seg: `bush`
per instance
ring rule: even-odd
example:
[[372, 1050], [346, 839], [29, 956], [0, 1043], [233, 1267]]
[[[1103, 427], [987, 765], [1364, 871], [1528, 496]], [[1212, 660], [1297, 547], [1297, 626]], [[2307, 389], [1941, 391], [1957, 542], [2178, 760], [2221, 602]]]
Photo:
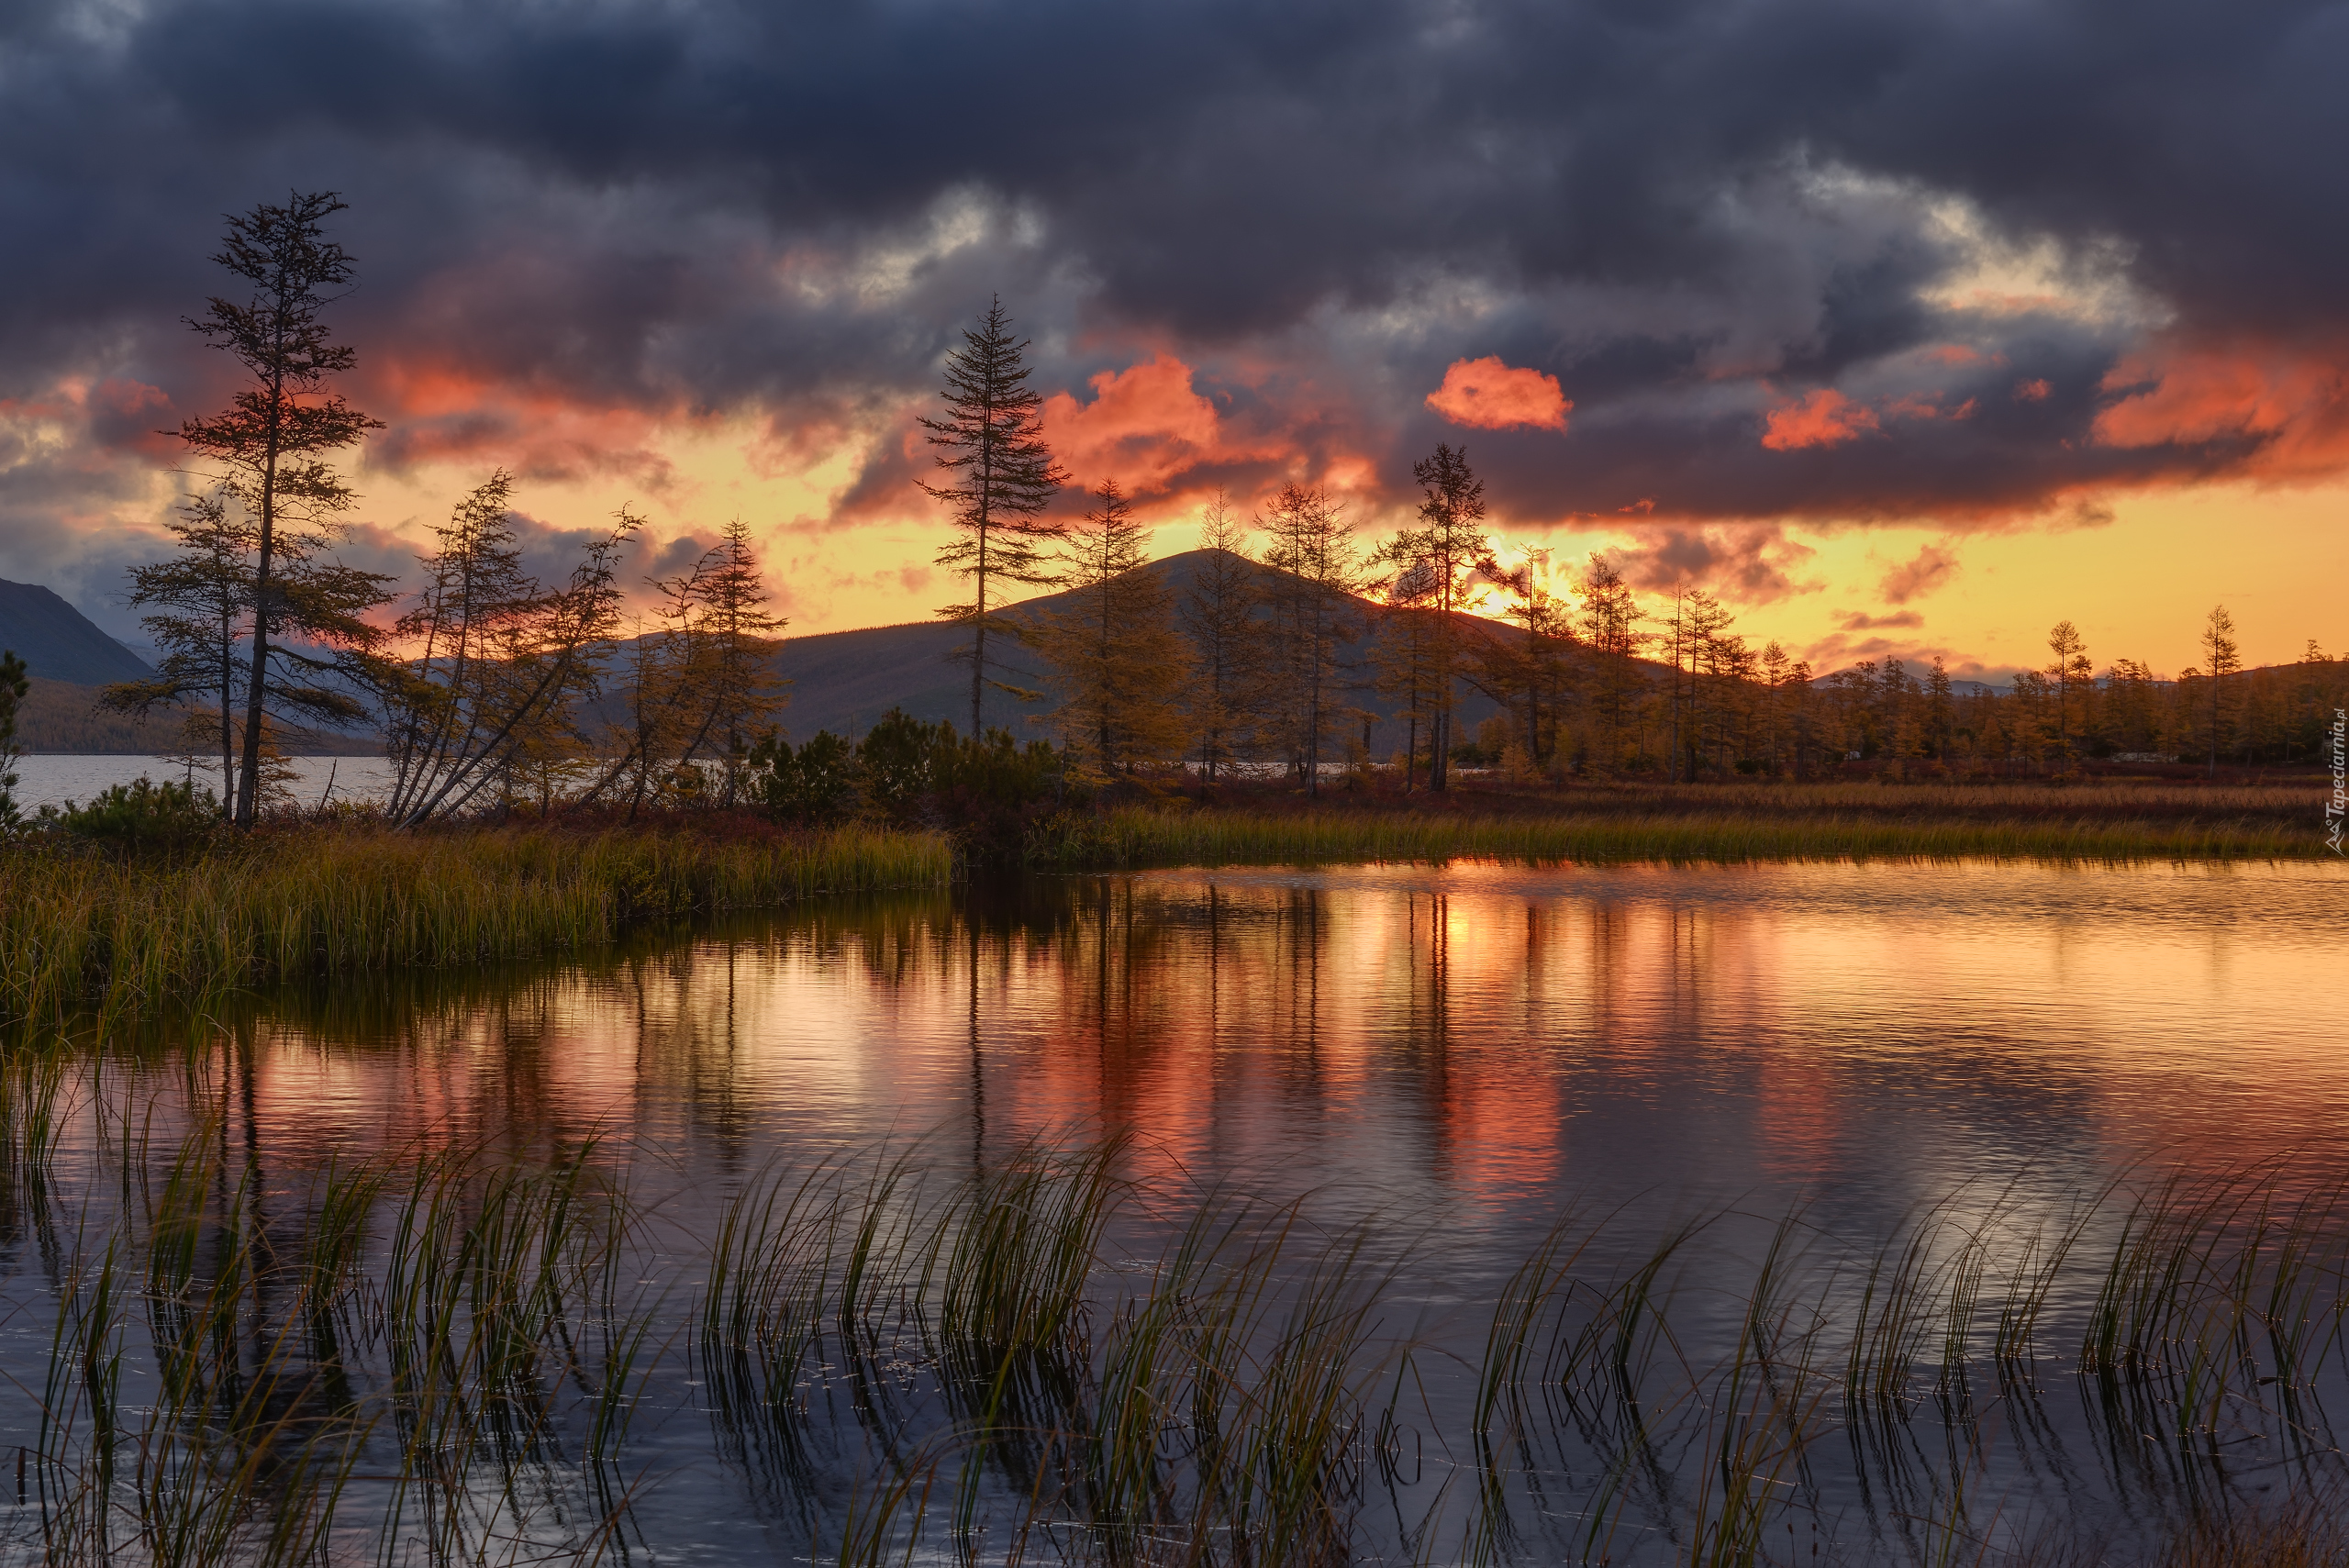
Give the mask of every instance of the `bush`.
[[221, 824], [220, 802], [209, 789], [200, 789], [188, 783], [158, 784], [143, 777], [128, 784], [113, 785], [84, 805], [71, 803], [52, 816], [55, 824], [66, 832], [128, 851], [165, 850], [187, 846], [208, 838]]
[[751, 775], [768, 810], [776, 819], [802, 827], [818, 828], [837, 825], [854, 814], [858, 801], [857, 752], [849, 742], [827, 731], [820, 731], [796, 750], [782, 740], [764, 740], [751, 752]]
[[1049, 743], [1034, 740], [1022, 748], [1006, 729], [993, 729], [984, 739], [957, 740], [949, 725], [944, 741], [933, 757], [931, 808], [937, 824], [952, 832], [968, 857], [982, 861], [1017, 861], [1023, 856], [1030, 833], [1042, 817], [1064, 802], [1064, 759]]
[[821, 826], [859, 813], [902, 827], [942, 828], [952, 834], [968, 859], [1018, 860], [1035, 824], [1068, 799], [1063, 757], [1041, 740], [1023, 745], [1000, 728], [978, 739], [963, 739], [948, 722], [929, 723], [893, 708], [856, 746], [823, 732], [796, 749], [779, 740], [763, 742], [751, 754], [752, 779], [769, 811], [779, 819], [803, 826]]
[[867, 734], [856, 751], [858, 780], [865, 804], [881, 816], [902, 825], [921, 820], [936, 784], [937, 759], [957, 744], [953, 727], [947, 723], [926, 724], [893, 707]]

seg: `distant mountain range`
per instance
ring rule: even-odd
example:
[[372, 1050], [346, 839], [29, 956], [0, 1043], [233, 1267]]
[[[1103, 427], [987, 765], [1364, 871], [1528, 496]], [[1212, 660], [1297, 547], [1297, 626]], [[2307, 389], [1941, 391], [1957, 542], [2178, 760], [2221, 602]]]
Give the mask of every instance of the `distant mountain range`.
[[[934, 620], [787, 638], [775, 655], [775, 671], [790, 682], [789, 701], [778, 717], [789, 735], [803, 740], [820, 730], [859, 737], [894, 706], [923, 720], [968, 725], [969, 670], [950, 656], [967, 640], [963, 628]], [[151, 675], [149, 666], [45, 586], [0, 582], [0, 644], [25, 657], [36, 680], [19, 724], [19, 738], [30, 751], [133, 754], [173, 751], [178, 744], [178, 723], [164, 717], [139, 722], [96, 709], [99, 685]], [[1025, 735], [1044, 733], [1037, 721], [1048, 706], [990, 687], [985, 697], [985, 722]], [[1030, 651], [1008, 637], [991, 651], [991, 676], [1010, 685], [1041, 689], [1046, 679]], [[1163, 580], [1179, 605], [1209, 552], [1195, 550], [1152, 562], [1142, 570]], [[288, 746], [304, 752], [346, 755], [371, 753], [380, 743], [367, 736], [318, 736]], [[1459, 735], [1467, 739], [1497, 705], [1463, 684], [1456, 710]], [[1009, 607], [1005, 617], [1017, 624], [1072, 607], [1072, 592], [1034, 598]], [[1399, 725], [1381, 719], [1372, 726], [1371, 750], [1383, 756], [1404, 743]], [[1364, 684], [1371, 640], [1366, 635], [1341, 650], [1341, 662]], [[625, 700], [615, 692], [593, 706], [590, 718], [620, 719]], [[1364, 691], [1346, 698], [1375, 712], [1388, 706]], [[1502, 636], [1522, 635], [1513, 628], [1480, 623]], [[1252, 570], [1270, 579], [1273, 570], [1257, 564]], [[625, 669], [625, 652], [611, 666]]]
[[[776, 669], [792, 683], [789, 704], [780, 717], [789, 735], [802, 740], [824, 729], [844, 736], [859, 735], [894, 706], [925, 721], [950, 720], [961, 728], [969, 725], [969, 668], [950, 658], [968, 639], [962, 628], [937, 620], [788, 638], [777, 655]], [[1022, 732], [1044, 733], [1034, 721], [1048, 710], [1046, 704], [1023, 704], [1007, 693], [991, 688], [985, 695], [985, 723]], [[1202, 549], [1158, 560], [1141, 569], [1165, 582], [1178, 606], [1211, 552]], [[1030, 651], [1008, 639], [992, 676], [1012, 685], [1039, 689], [1046, 681]], [[1463, 684], [1455, 711], [1458, 735], [1467, 740], [1498, 705]], [[1021, 624], [1073, 607], [1073, 591], [1022, 601], [1005, 612], [1007, 619]], [[1370, 748], [1378, 756], [1403, 747], [1400, 726], [1380, 720], [1373, 725]], [[1344, 646], [1340, 662], [1352, 668], [1365, 664], [1373, 640], [1367, 635]], [[1380, 710], [1388, 705], [1362, 692], [1350, 698], [1366, 709]], [[1521, 636], [1515, 627], [1480, 623], [1501, 636]], [[1280, 575], [1270, 568], [1252, 562], [1252, 570], [1266, 580]], [[1375, 606], [1362, 599], [1356, 605], [1364, 613]], [[991, 666], [997, 661], [996, 647], [991, 642]], [[1368, 682], [1366, 670], [1350, 677]]]
[[56, 593], [43, 585], [0, 580], [0, 650], [17, 652], [35, 677], [83, 686], [149, 678], [154, 673], [145, 662], [103, 631]]

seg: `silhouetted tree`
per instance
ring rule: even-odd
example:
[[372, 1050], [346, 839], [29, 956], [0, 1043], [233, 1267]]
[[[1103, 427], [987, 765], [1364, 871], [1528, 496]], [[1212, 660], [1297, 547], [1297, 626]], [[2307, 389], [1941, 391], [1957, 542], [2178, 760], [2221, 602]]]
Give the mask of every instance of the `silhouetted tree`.
[[1336, 725], [1352, 713], [1336, 701], [1340, 650], [1357, 630], [1353, 596], [1364, 584], [1341, 509], [1319, 488], [1290, 484], [1282, 490], [1258, 525], [1271, 537], [1264, 562], [1280, 573], [1268, 589], [1273, 653], [1268, 686], [1268, 711], [1309, 794], [1318, 795], [1319, 760]]
[[663, 594], [665, 628], [656, 643], [660, 706], [672, 716], [677, 742], [660, 762], [671, 772], [691, 768], [707, 752], [722, 768], [719, 798], [730, 805], [752, 741], [785, 702], [785, 684], [772, 662], [787, 622], [766, 609], [769, 598], [744, 522], [731, 520], [718, 543], [684, 576], [653, 584]]
[[964, 347], [947, 355], [944, 417], [920, 419], [931, 445], [944, 449], [935, 461], [952, 476], [947, 484], [922, 484], [926, 493], [952, 507], [952, 522], [962, 535], [939, 552], [935, 562], [972, 582], [972, 600], [941, 608], [937, 614], [969, 628], [972, 641], [956, 654], [971, 664], [971, 735], [982, 734], [984, 697], [987, 678], [986, 638], [996, 623], [989, 593], [998, 580], [1038, 585], [1051, 582], [1052, 571], [1038, 543], [1058, 539], [1064, 530], [1041, 515], [1068, 477], [1052, 461], [1040, 425], [1041, 395], [1027, 385], [1026, 340], [1014, 340], [1008, 314], [997, 298], [964, 337]]
[[1246, 528], [1230, 512], [1227, 496], [1219, 490], [1204, 515], [1200, 535], [1202, 559], [1177, 612], [1190, 644], [1194, 673], [1188, 713], [1204, 780], [1210, 783], [1236, 759], [1252, 728], [1262, 674], [1257, 573], [1246, 551]]
[[423, 562], [427, 582], [395, 629], [413, 652], [387, 682], [387, 749], [395, 772], [386, 807], [394, 821], [412, 828], [439, 814], [457, 812], [491, 784], [510, 779], [518, 759], [534, 737], [576, 731], [574, 704], [600, 690], [601, 661], [616, 631], [619, 595], [615, 583], [618, 552], [641, 521], [623, 506], [613, 530], [590, 541], [564, 586], [547, 591], [524, 569], [508, 507], [512, 477], [502, 470], [458, 503], [448, 525], [436, 529], [439, 549]]
[[1584, 639], [1596, 659], [1597, 670], [1592, 698], [1604, 742], [1601, 751], [1604, 770], [1611, 773], [1622, 763], [1622, 733], [1633, 701], [1645, 684], [1635, 662], [1645, 636], [1638, 629], [1641, 617], [1634, 595], [1616, 568], [1601, 555], [1594, 551], [1581, 583]]
[[2060, 620], [2049, 632], [2048, 643], [2054, 659], [2043, 673], [2051, 684], [2057, 747], [2062, 765], [2068, 767], [2073, 760], [2073, 695], [2093, 684], [2093, 669], [2084, 639], [2071, 620]]
[[1418, 526], [1401, 530], [1377, 551], [1374, 560], [1395, 566], [1413, 580], [1417, 592], [1411, 596], [1433, 616], [1429, 650], [1431, 683], [1430, 720], [1435, 732], [1429, 785], [1439, 793], [1448, 788], [1448, 752], [1453, 742], [1452, 725], [1456, 680], [1462, 670], [1461, 628], [1454, 619], [1472, 573], [1494, 569], [1491, 541], [1481, 525], [1486, 512], [1482, 485], [1461, 450], [1441, 443], [1432, 456], [1414, 463], [1414, 480], [1423, 488]]
[[1064, 606], [1028, 628], [1022, 635], [1048, 660], [1061, 704], [1053, 717], [1070, 753], [1100, 777], [1178, 751], [1185, 736], [1177, 693], [1189, 672], [1171, 620], [1171, 594], [1163, 579], [1144, 570], [1146, 532], [1134, 518], [1130, 504], [1113, 479], [1099, 487], [1082, 527], [1068, 533], [1060, 559]]
[[2208, 681], [2207, 718], [2209, 753], [2209, 776], [2214, 777], [2217, 757], [2224, 740], [2226, 712], [2227, 679], [2241, 671], [2241, 663], [2234, 626], [2225, 606], [2218, 605], [2210, 613], [2199, 639], [2204, 653], [2204, 675]]
[[15, 767], [23, 753], [17, 734], [17, 708], [30, 689], [27, 665], [13, 651], [0, 651], [0, 831], [16, 827], [21, 815], [13, 795], [19, 779]]
[[[100, 695], [101, 706], [139, 717], [161, 708], [184, 711], [183, 742], [220, 757], [224, 814], [243, 796], [236, 754], [236, 708], [250, 706], [245, 643], [254, 633], [259, 528], [235, 489], [224, 486], [191, 498], [169, 527], [175, 539], [175, 554], [132, 570], [129, 603], [150, 611], [140, 623], [161, 655], [153, 679], [108, 684]], [[342, 563], [329, 554], [336, 530], [295, 528], [288, 522], [276, 530], [270, 594], [272, 650], [261, 705], [263, 724], [256, 798], [270, 795], [273, 776], [285, 773], [277, 751], [282, 725], [345, 728], [369, 717], [368, 695], [381, 685], [383, 633], [369, 615], [390, 598], [388, 577]]]
[[325, 384], [353, 363], [353, 350], [334, 342], [321, 313], [354, 279], [353, 261], [325, 236], [324, 220], [347, 205], [328, 192], [291, 195], [285, 206], [259, 205], [244, 215], [228, 217], [224, 250], [213, 260], [253, 289], [243, 303], [217, 295], [191, 327], [239, 361], [247, 382], [222, 414], [185, 420], [177, 435], [197, 453], [224, 466], [224, 486], [250, 515], [255, 526], [249, 666], [241, 696], [245, 705], [240, 772], [232, 817], [240, 825], [250, 825], [257, 810], [266, 697], [272, 687], [273, 637], [288, 618], [289, 592], [279, 573], [280, 531], [288, 522], [306, 522], [317, 530], [352, 505], [355, 495], [321, 455], [351, 445], [381, 423], [351, 408]]

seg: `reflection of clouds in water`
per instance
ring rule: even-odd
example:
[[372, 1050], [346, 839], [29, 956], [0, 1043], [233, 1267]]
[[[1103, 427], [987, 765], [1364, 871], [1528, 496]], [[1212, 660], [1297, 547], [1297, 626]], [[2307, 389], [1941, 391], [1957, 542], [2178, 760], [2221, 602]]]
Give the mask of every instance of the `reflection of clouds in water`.
[[[1414, 1337], [1431, 1431], [1458, 1431], [1497, 1290], [1564, 1207], [1596, 1230], [1559, 1321], [1583, 1322], [1675, 1221], [1697, 1227], [1658, 1286], [1674, 1354], [1636, 1391], [1664, 1465], [1713, 1463], [1704, 1388], [1744, 1332], [1755, 1263], [1780, 1217], [1797, 1209], [1788, 1322], [1824, 1313], [1820, 1364], [1840, 1376], [1846, 1324], [1883, 1322], [1877, 1248], [1938, 1303], [1975, 1237], [1990, 1271], [1969, 1351], [1980, 1372], [2007, 1273], [2074, 1219], [2077, 1201], [2141, 1153], [2210, 1173], [2330, 1133], [2349, 1100], [2349, 1071], [2305, 1005], [2343, 883], [2321, 868], [2093, 872], [1991, 865], [1585, 870], [1465, 865], [1037, 879], [1024, 887], [840, 902], [682, 940], [649, 936], [585, 962], [402, 976], [272, 999], [230, 1024], [230, 1050], [196, 1057], [116, 1052], [110, 1072], [160, 1062], [142, 1097], [219, 1096], [222, 1146], [244, 1149], [275, 1200], [329, 1158], [433, 1135], [539, 1157], [601, 1132], [646, 1218], [644, 1276], [685, 1313], [721, 1195], [772, 1161], [786, 1173], [928, 1134], [923, 1173], [943, 1183], [1039, 1134], [1106, 1126], [1134, 1135], [1127, 1174], [1156, 1179], [1111, 1228], [1111, 1261], [1154, 1257], [1184, 1179], [1275, 1200], [1307, 1194], [1308, 1250], [1357, 1217], [1376, 1220], [1369, 1254], [1397, 1268], [1384, 1329]], [[2047, 1508], [2097, 1525], [2114, 1496], [2166, 1496], [2132, 1451], [2099, 1438], [2102, 1406], [2026, 1405], [1974, 1456], [1989, 1535]], [[1931, 1399], [1942, 1321], [1905, 1350], [1898, 1417], [1813, 1446], [1808, 1507], [1846, 1544], [1888, 1519], [1944, 1518], [1933, 1459], [1865, 1447], [1974, 1430]], [[1620, 1462], [1543, 1371], [1522, 1441], [1557, 1498]], [[2040, 1341], [2053, 1368], [2073, 1354], [2126, 1202], [2090, 1216]], [[737, 1517], [729, 1470], [704, 1462], [654, 1492], [662, 1520]], [[2249, 1396], [2226, 1464], [2265, 1477], [2275, 1424]], [[1522, 1511], [1529, 1562], [1577, 1558], [1581, 1539], [1541, 1534], [1559, 1514], [1547, 1500]], [[1625, 1529], [1645, 1530], [1680, 1507], [1664, 1496], [1633, 1500]], [[2332, 1157], [2285, 1173], [2288, 1189], [2341, 1170]], [[1845, 1407], [1830, 1398], [1814, 1421], [1823, 1437]], [[677, 1407], [696, 1434], [704, 1413], [690, 1393]]]
[[997, 1149], [1041, 1130], [1101, 1125], [1135, 1134], [1134, 1172], [1344, 1191], [1504, 1225], [1571, 1195], [1812, 1195], [1879, 1217], [1971, 1179], [2067, 1186], [2149, 1151], [2210, 1164], [2330, 1134], [2349, 1097], [2349, 1080], [2306, 1007], [2342, 879], [2304, 869], [2083, 871], [1992, 865], [1587, 870], [1463, 865], [1045, 880], [970, 907], [939, 895], [783, 917], [763, 929], [611, 956], [374, 1018], [285, 1021], [263, 1085], [278, 1114], [311, 1122], [451, 1120], [484, 1129], [630, 1128], [687, 1167], [940, 1129]]

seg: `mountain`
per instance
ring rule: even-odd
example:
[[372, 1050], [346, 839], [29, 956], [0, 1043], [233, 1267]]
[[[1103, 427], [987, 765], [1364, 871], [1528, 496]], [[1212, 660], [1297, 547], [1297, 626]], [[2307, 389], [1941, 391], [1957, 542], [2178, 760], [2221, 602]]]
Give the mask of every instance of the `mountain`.
[[12, 651], [24, 660], [33, 676], [81, 686], [147, 678], [154, 673], [143, 661], [108, 636], [50, 589], [41, 585], [0, 580], [0, 650]]
[[[894, 706], [925, 721], [945, 719], [966, 728], [969, 711], [969, 670], [948, 657], [965, 639], [959, 627], [930, 621], [787, 638], [776, 659], [777, 671], [793, 682], [789, 705], [780, 717], [790, 736], [803, 740], [824, 728], [844, 736], [861, 734]], [[1367, 690], [1366, 662], [1373, 639], [1366, 636], [1342, 647], [1341, 684], [1342, 700], [1382, 715], [1391, 705]], [[1022, 733], [1044, 734], [1030, 719], [1049, 710], [1046, 703], [1026, 704], [996, 688], [985, 697], [986, 721]], [[1178, 606], [1210, 552], [1194, 550], [1153, 562], [1141, 569], [1165, 581]], [[1042, 686], [1045, 679], [1032, 651], [1008, 639], [995, 679], [1030, 689]], [[1456, 703], [1457, 734], [1468, 739], [1498, 705], [1463, 684]], [[1064, 592], [1019, 602], [1004, 613], [1015, 624], [1067, 608], [1074, 594]], [[1371, 750], [1378, 755], [1402, 747], [1401, 727], [1380, 720], [1372, 725]], [[1513, 627], [1481, 621], [1480, 628], [1505, 638], [1523, 635]], [[1279, 574], [1271, 568], [1253, 563], [1252, 571], [1267, 580]], [[1365, 613], [1375, 606], [1361, 600], [1356, 607]]]

